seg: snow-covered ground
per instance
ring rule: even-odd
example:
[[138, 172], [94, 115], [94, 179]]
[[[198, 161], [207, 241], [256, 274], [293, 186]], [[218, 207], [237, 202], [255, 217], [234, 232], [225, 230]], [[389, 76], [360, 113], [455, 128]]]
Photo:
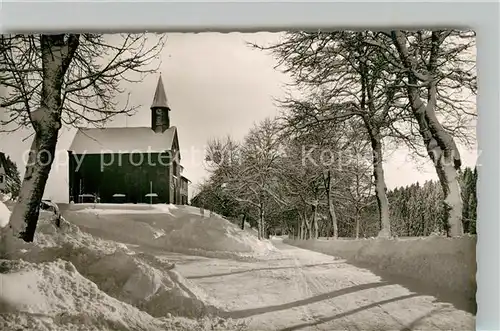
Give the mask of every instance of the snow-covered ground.
[[220, 314], [215, 302], [203, 290], [179, 274], [174, 264], [157, 259], [154, 255], [134, 251], [122, 243], [100, 239], [82, 231], [70, 222], [63, 220], [60, 228], [56, 228], [51, 213], [42, 212], [40, 218], [34, 243], [15, 242], [10, 260], [0, 260], [0, 330], [7, 330], [104, 330], [240, 330], [242, 322], [219, 318]]
[[300, 241], [286, 240], [284, 242], [306, 249], [346, 259], [349, 263], [374, 268], [386, 274], [420, 282], [438, 289], [447, 291], [474, 301], [476, 290], [476, 238], [472, 236], [466, 236], [459, 238], [448, 238], [436, 236], [417, 238], [400, 238], [388, 240], [371, 239], [351, 240], [329, 240], [325, 239]]
[[49, 213], [42, 213], [34, 244], [18, 242], [12, 261], [0, 260], [0, 324], [3, 330], [146, 330], [282, 330], [474, 330], [474, 315], [460, 308], [454, 301], [435, 297], [429, 291], [412, 287], [404, 287], [398, 279], [382, 278], [371, 271], [354, 266], [339, 258], [284, 244], [282, 238], [276, 237], [259, 243], [252, 229], [242, 230], [217, 215], [201, 217], [198, 209], [186, 206], [154, 205], [71, 205], [61, 209], [66, 220], [59, 229], [54, 226]]
[[143, 248], [167, 250], [173, 252], [200, 255], [211, 257], [223, 257], [243, 259], [249, 259], [270, 254], [276, 248], [268, 241], [259, 241], [253, 231], [241, 231], [238, 227], [214, 213], [211, 218], [207, 210], [202, 218], [199, 209], [190, 206], [156, 205], [101, 205], [70, 205], [65, 214], [67, 219], [93, 233], [97, 233], [109, 239], [126, 243], [141, 245]]
[[188, 279], [195, 282], [219, 302], [224, 303], [222, 316], [246, 321], [249, 330], [413, 330], [473, 330], [475, 326], [474, 317], [471, 313], [458, 309], [449, 303], [438, 300], [427, 292], [410, 290], [391, 280], [384, 279], [367, 270], [348, 264], [345, 260], [283, 244], [279, 238], [275, 242], [280, 254], [274, 254], [266, 260], [257, 262], [236, 262], [229, 260], [224, 261], [206, 258], [178, 265], [179, 272]]
[[9, 220], [11, 213], [11, 212], [6, 205], [3, 200], [4, 200], [4, 196], [0, 193], [0, 228], [6, 227], [9, 222]]

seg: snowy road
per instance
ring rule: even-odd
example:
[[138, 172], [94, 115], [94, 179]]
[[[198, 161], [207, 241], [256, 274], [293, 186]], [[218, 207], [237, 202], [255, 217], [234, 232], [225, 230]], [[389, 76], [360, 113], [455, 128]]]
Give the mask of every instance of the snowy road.
[[253, 262], [244, 262], [206, 258], [186, 259], [177, 259], [176, 269], [185, 277], [196, 283], [218, 302], [225, 312], [225, 317], [246, 320], [250, 330], [402, 330], [475, 330], [473, 314], [455, 309], [451, 304], [438, 302], [431, 296], [411, 292], [400, 285], [386, 282], [366, 269], [361, 269], [330, 256], [293, 247], [276, 240], [275, 244], [280, 250], [265, 261]]
[[[166, 252], [161, 241], [153, 239], [150, 225], [158, 227], [165, 217], [161, 215], [99, 215], [69, 213], [67, 218], [94, 236], [127, 244], [133, 249], [146, 252], [175, 264], [175, 268], [181, 275], [197, 285], [207, 294], [210, 305], [219, 306], [222, 316], [245, 321], [250, 331], [321, 330], [395, 330], [399, 331], [436, 330], [475, 330], [474, 314], [455, 308], [462, 306], [453, 300], [439, 300], [429, 294], [434, 292], [416, 287], [400, 279], [382, 278], [367, 269], [361, 269], [335, 257], [287, 245], [277, 239], [272, 242], [278, 248], [264, 259], [250, 262], [228, 259], [221, 259], [187, 255]], [[168, 222], [179, 222], [175, 219]]]

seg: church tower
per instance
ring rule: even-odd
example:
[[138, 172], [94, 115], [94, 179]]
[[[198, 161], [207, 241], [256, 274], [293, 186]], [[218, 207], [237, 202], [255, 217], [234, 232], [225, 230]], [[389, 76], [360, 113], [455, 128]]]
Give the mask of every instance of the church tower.
[[166, 131], [170, 127], [169, 112], [170, 110], [164, 88], [161, 75], [160, 75], [154, 96], [153, 102], [151, 106], [151, 128], [154, 132], [158, 133], [162, 133]]

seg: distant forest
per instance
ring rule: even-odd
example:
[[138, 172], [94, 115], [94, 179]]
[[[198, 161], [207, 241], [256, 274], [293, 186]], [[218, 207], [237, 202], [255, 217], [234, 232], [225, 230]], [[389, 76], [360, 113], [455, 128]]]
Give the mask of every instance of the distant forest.
[[[402, 237], [427, 236], [440, 233], [440, 229], [446, 226], [446, 209], [443, 203], [443, 193], [439, 182], [435, 181], [427, 181], [422, 185], [417, 183], [404, 187], [400, 187], [388, 192], [388, 196], [391, 210], [391, 228], [393, 235]], [[477, 175], [477, 168], [472, 169], [468, 167], [461, 172], [460, 177], [461, 190], [463, 202], [463, 217], [464, 233], [476, 234], [476, 221], [477, 197], [476, 193]], [[377, 224], [378, 214], [376, 208], [376, 204], [372, 204], [363, 213], [360, 232], [363, 237], [375, 236], [380, 226]], [[343, 226], [342, 233], [347, 237], [352, 237], [352, 224], [346, 223], [345, 228], [340, 221], [339, 227]]]

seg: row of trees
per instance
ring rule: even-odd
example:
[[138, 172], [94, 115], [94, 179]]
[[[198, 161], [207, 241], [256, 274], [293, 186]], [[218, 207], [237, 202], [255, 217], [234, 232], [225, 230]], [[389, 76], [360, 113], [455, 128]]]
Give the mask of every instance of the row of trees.
[[[464, 234], [463, 214], [464, 210], [460, 185], [461, 160], [457, 142], [469, 144], [474, 140], [473, 122], [475, 115], [474, 95], [476, 90], [475, 57], [475, 36], [472, 32], [451, 30], [417, 31], [397, 31], [289, 32], [277, 45], [251, 45], [256, 48], [270, 52], [278, 60], [278, 67], [291, 76], [294, 82], [290, 94], [278, 102], [283, 114], [277, 119], [268, 119], [253, 128], [240, 145], [231, 139], [211, 141], [207, 153], [211, 174], [207, 187], [222, 185], [225, 191], [248, 210], [252, 210], [259, 229], [259, 236], [265, 236], [269, 219], [279, 218], [285, 214], [298, 220], [296, 232], [302, 238], [317, 237], [322, 230], [336, 237], [344, 226], [338, 220], [341, 214], [354, 216], [355, 232], [359, 236], [363, 211], [376, 203], [379, 224], [378, 237], [392, 237], [391, 217], [395, 216], [390, 206], [383, 165], [384, 155], [404, 144], [413, 156], [422, 157], [426, 154], [435, 167], [442, 192], [443, 223], [437, 230], [446, 232], [450, 237]], [[284, 227], [290, 228], [290, 223], [285, 222]]]
[[[238, 146], [229, 136], [220, 140], [214, 139], [209, 144], [211, 152], [207, 159], [212, 160], [214, 156], [229, 153], [231, 147], [232, 162], [236, 163], [224, 162], [224, 170], [218, 166], [211, 168], [211, 177], [201, 185], [199, 193], [192, 199], [191, 204], [195, 206], [203, 206], [229, 218], [243, 228], [246, 222], [259, 229], [259, 235], [263, 238], [268, 237], [273, 232], [290, 234], [304, 239], [331, 236], [362, 238], [377, 236], [381, 226], [379, 216], [378, 207], [370, 174], [370, 162], [369, 155], [344, 153], [347, 161], [343, 164], [337, 159], [335, 172], [324, 168], [322, 172], [310, 164], [307, 170], [299, 164], [305, 160], [298, 158], [290, 158], [280, 153], [274, 154], [275, 158], [252, 155], [246, 155], [248, 150]], [[390, 230], [392, 236], [406, 237], [440, 235], [445, 234], [448, 228], [446, 207], [442, 187], [438, 181], [429, 180], [422, 184], [417, 183], [404, 187], [399, 187], [386, 192], [390, 208]], [[467, 167], [459, 172], [459, 182], [463, 204], [462, 222], [465, 233], [476, 234], [476, 218], [477, 198], [476, 194], [477, 170]], [[252, 176], [245, 176], [265, 164], [275, 169], [266, 171], [269, 181], [256, 182]], [[262, 198], [255, 193], [259, 187], [264, 191]], [[223, 151], [215, 153], [215, 146]], [[339, 178], [330, 178], [334, 173]], [[291, 146], [280, 150], [295, 148]], [[329, 202], [328, 195], [333, 196]]]

